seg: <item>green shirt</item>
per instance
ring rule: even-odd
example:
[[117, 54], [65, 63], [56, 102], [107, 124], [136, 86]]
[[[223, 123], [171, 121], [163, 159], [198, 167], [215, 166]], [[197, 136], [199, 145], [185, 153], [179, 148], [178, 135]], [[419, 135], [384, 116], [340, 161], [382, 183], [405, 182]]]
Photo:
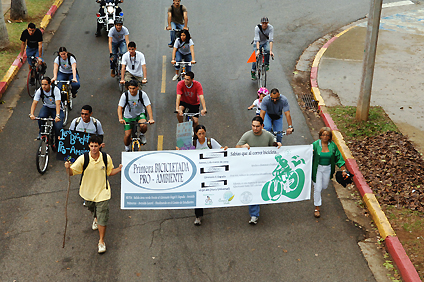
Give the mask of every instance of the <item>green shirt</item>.
[[[346, 164], [336, 144], [332, 141], [328, 143], [328, 147], [331, 154], [330, 164], [331, 166], [331, 173], [330, 177], [331, 179], [335, 171], [335, 166], [336, 164], [339, 168]], [[313, 142], [313, 151], [312, 172], [312, 178], [313, 182], [316, 182], [316, 177], [318, 165], [322, 148], [320, 139], [319, 139]]]
[[269, 132], [265, 130], [262, 130], [262, 134], [260, 135], [255, 135], [252, 130], [250, 130], [243, 134], [243, 135], [237, 144], [239, 146], [241, 146], [247, 143], [251, 147], [264, 147], [273, 146], [274, 142], [274, 136]]

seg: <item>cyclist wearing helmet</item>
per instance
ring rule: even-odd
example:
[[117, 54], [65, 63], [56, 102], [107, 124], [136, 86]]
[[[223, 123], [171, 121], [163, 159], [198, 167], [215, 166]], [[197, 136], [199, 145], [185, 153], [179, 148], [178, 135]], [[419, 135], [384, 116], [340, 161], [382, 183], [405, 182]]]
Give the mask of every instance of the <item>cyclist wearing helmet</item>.
[[129, 32], [127, 28], [123, 26], [123, 21], [120, 17], [114, 21], [115, 26], [110, 29], [108, 34], [109, 40], [110, 63], [111, 75], [113, 77], [115, 77], [115, 66], [117, 59], [115, 55], [118, 53], [118, 47], [121, 55], [127, 52], [127, 46], [129, 42]]
[[[273, 50], [273, 36], [274, 30], [273, 26], [269, 24], [269, 21], [267, 17], [263, 17], [261, 20], [261, 24], [255, 27], [255, 36], [253, 42], [253, 47], [255, 52], [258, 57], [260, 48], [263, 48], [265, 53], [264, 59], [264, 63], [268, 72], [269, 68], [269, 56], [274, 56]], [[251, 74], [252, 80], [256, 80], [256, 62], [252, 63]]]
[[256, 107], [256, 115], [258, 116], [260, 115], [261, 107], [261, 103], [264, 97], [268, 95], [269, 93], [268, 89], [264, 87], [262, 87], [257, 91], [259, 98], [255, 100], [254, 101], [251, 106], [248, 107], [248, 110], [250, 110], [255, 107]]

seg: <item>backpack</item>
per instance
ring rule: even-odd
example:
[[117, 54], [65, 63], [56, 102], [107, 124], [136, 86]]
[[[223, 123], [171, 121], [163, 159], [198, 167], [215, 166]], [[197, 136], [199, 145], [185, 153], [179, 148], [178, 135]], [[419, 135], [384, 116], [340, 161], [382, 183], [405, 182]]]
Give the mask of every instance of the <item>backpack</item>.
[[[175, 17], [174, 10], [174, 8], [172, 4], [171, 7], [171, 13], [172, 17]], [[182, 16], [183, 17], [184, 17], [183, 10], [183, 5], [180, 5], [180, 12]]]
[[[142, 97], [142, 93], [139, 89], [138, 91], [139, 97], [139, 101], [143, 106], [146, 110], [146, 108], [143, 101]], [[126, 106], [128, 105], [129, 107], [128, 98], [128, 92], [130, 91], [125, 91], [125, 95], [126, 101], [124, 108], [123, 106], [123, 111], [124, 111]], [[129, 111], [131, 111], [131, 108], [129, 108]]]
[[[96, 130], [96, 135], [97, 133], [97, 120], [95, 118], [91, 117], [91, 121], [92, 120]], [[83, 118], [79, 117], [76, 119], [74, 130], [76, 130], [77, 126], [81, 120]]]
[[[210, 138], [206, 138], [207, 145], [209, 149], [212, 149], [211, 139]], [[199, 139], [193, 139], [193, 145], [195, 148], [197, 144], [197, 140]]]
[[40, 94], [40, 98], [44, 103], [44, 99], [45, 95], [47, 97], [54, 97], [54, 90], [56, 86], [54, 85], [51, 86], [51, 91], [52, 95], [50, 95], [50, 96], [45, 93], [42, 87], [40, 87], [41, 95]]
[[[72, 56], [75, 60], [75, 61], [77, 60], [75, 55], [69, 52], [67, 52], [67, 54], [68, 64], [71, 65], [70, 59]], [[58, 55], [58, 60], [59, 64], [57, 65], [60, 65], [60, 60], [61, 58], [59, 54]], [[76, 71], [77, 75], [78, 73], [78, 68]]]
[[[82, 179], [84, 175], [84, 172], [87, 167], [89, 163], [89, 152], [85, 152], [87, 153], [84, 153], [84, 161], [83, 168], [80, 181], [80, 185], [81, 185]], [[107, 154], [104, 152], [99, 152], [101, 153], [103, 157], [103, 161], [105, 165], [105, 169], [106, 185], [106, 189], [108, 189], [107, 180], [108, 182], [107, 169]]]
[[265, 36], [267, 40], [269, 40], [269, 36], [265, 35], [261, 25], [259, 24], [257, 25], [260, 30], [264, 36]]

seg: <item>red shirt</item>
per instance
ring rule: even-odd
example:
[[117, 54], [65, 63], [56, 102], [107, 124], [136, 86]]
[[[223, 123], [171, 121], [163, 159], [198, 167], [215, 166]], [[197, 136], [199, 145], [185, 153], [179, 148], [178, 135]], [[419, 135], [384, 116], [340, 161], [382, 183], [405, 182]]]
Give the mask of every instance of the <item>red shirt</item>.
[[200, 104], [199, 95], [203, 95], [203, 91], [202, 86], [198, 81], [192, 80], [192, 85], [189, 89], [185, 84], [185, 82], [186, 81], [182, 80], [178, 82], [177, 87], [177, 95], [181, 95], [181, 101], [191, 105], [198, 105]]

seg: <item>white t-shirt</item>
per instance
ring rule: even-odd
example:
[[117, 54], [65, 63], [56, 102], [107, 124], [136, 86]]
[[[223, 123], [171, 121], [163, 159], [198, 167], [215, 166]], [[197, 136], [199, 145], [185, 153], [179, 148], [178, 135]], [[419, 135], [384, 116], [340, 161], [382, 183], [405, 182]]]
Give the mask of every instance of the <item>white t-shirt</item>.
[[123, 40], [124, 40], [126, 35], [129, 35], [129, 32], [127, 28], [123, 26], [120, 32], [117, 31], [115, 26], [109, 30], [108, 37], [112, 37], [112, 41], [113, 43], [117, 43]]
[[[94, 117], [90, 117], [90, 121], [86, 124], [81, 117], [78, 117], [73, 120], [69, 128], [71, 130], [75, 130], [81, 132], [87, 133], [100, 135], [104, 135], [104, 134], [101, 123], [98, 119], [96, 119], [97, 129], [96, 131], [96, 126], [93, 121]], [[76, 122], [79, 118], [80, 119], [77, 125], [78, 126], [75, 126]]]
[[70, 61], [71, 65], [70, 66], [68, 62], [68, 58], [65, 60], [64, 60], [59, 56], [54, 60], [54, 64], [55, 63], [59, 65], [59, 71], [63, 73], [70, 74], [72, 73], [72, 64], [76, 63], [76, 61], [74, 57], [72, 56], [70, 56]]
[[174, 43], [174, 48], [177, 48], [177, 51], [181, 53], [182, 55], [186, 55], [191, 53], [190, 48], [190, 46], [194, 45], [192, 38], [191, 40], [190, 38], [189, 43], [187, 43], [181, 42], [180, 38], [177, 38]]
[[261, 108], [260, 109], [261, 105], [261, 101], [258, 99], [256, 99], [253, 103], [254, 107], [255, 105], [257, 109], [256, 110], [256, 114], [260, 114]]
[[122, 64], [127, 66], [126, 67], [126, 71], [127, 71], [133, 75], [139, 77], [143, 77], [143, 74], [142, 65], [146, 65], [145, 60], [144, 54], [138, 51], [135, 51], [135, 55], [134, 57], [130, 57], [130, 55], [129, 51], [123, 55], [122, 60]]
[[[205, 142], [202, 144], [199, 143], [199, 140], [196, 140], [196, 149], [209, 149], [208, 145], [207, 144], [207, 137], [205, 137]], [[211, 138], [210, 137], [210, 141], [211, 143], [212, 149], [220, 149], [222, 147], [215, 139]]]
[[[135, 118], [139, 116], [140, 114], [145, 113], [145, 107], [146, 107], [151, 104], [149, 99], [147, 95], [144, 91], [139, 90], [137, 94], [133, 96], [127, 91], [122, 94], [120, 99], [118, 105], [124, 108], [124, 115], [122, 115], [126, 118]], [[141, 91], [142, 95], [142, 99], [144, 104], [144, 108], [143, 106], [139, 99], [139, 95]], [[128, 105], [126, 102], [126, 92], [128, 92]]]
[[[52, 85], [49, 92], [44, 92], [43, 105], [49, 108], [56, 108], [55, 100], [56, 101], [61, 101], [61, 96], [59, 88]], [[39, 101], [41, 97], [41, 90], [42, 92], [41, 86], [36, 92], [34, 98], [35, 101]], [[53, 95], [52, 93], [52, 89], [54, 89], [53, 91]]]

